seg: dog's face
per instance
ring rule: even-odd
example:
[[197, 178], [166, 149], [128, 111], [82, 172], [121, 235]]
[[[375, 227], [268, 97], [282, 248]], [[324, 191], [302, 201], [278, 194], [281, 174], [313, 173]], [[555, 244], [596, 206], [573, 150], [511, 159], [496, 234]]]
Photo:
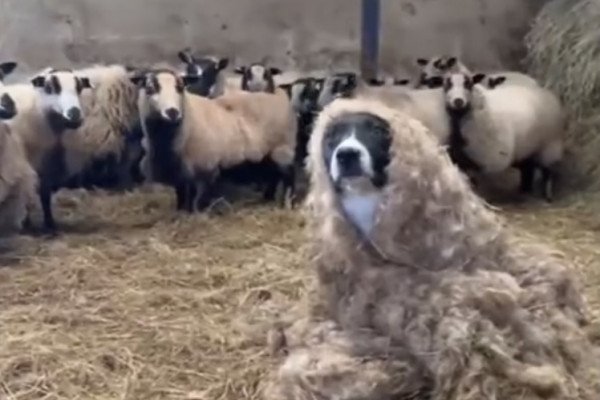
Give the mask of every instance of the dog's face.
[[326, 129], [323, 145], [323, 155], [326, 168], [344, 211], [350, 219], [362, 233], [368, 234], [373, 226], [375, 210], [379, 203], [381, 190], [386, 185], [388, 178], [386, 169], [390, 161], [391, 136], [389, 123], [377, 116], [367, 113], [354, 113], [343, 115], [333, 120]]

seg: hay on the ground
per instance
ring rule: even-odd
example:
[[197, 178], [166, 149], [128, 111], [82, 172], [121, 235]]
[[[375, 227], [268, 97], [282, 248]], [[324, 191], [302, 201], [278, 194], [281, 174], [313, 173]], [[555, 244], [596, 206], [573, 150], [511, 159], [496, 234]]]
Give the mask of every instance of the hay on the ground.
[[600, 33], [597, 26], [600, 22], [600, 0], [552, 0], [544, 6], [534, 21], [532, 27], [525, 40], [528, 52], [526, 62], [530, 73], [560, 96], [570, 115], [570, 123], [567, 140], [567, 154], [562, 175], [567, 179], [566, 183], [586, 186], [592, 189], [600, 189], [600, 119]]

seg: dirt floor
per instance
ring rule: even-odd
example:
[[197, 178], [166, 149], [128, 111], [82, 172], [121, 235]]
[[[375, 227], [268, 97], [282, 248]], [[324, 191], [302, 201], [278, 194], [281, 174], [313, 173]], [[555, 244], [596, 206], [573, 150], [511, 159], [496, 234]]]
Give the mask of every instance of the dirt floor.
[[[301, 214], [254, 203], [220, 207], [221, 213], [191, 217], [178, 215], [171, 210], [173, 200], [168, 192], [155, 189], [126, 195], [78, 192], [59, 195], [58, 201], [59, 217], [66, 232], [62, 237], [53, 240], [25, 237], [3, 244], [0, 274], [0, 399], [182, 399], [235, 400], [260, 398], [260, 381], [271, 364], [266, 345], [266, 329], [277, 314], [300, 299], [312, 276], [304, 247], [303, 220]], [[501, 207], [509, 222], [521, 234], [538, 236], [540, 240], [552, 243], [583, 272], [590, 301], [594, 309], [600, 310], [600, 218], [595, 212], [600, 196], [575, 197], [552, 205], [534, 201]]]

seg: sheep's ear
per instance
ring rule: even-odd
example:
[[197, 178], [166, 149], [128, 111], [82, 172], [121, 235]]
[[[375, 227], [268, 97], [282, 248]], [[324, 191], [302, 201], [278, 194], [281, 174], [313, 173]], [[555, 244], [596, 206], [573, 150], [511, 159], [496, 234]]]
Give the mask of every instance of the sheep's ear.
[[229, 64], [229, 59], [227, 58], [222, 58], [218, 60], [217, 66], [218, 70], [222, 70], [226, 68]]
[[240, 66], [236, 68], [235, 68], [234, 72], [237, 74], [243, 75], [244, 74], [246, 70], [246, 66]]
[[500, 85], [506, 81], [506, 77], [504, 76], [496, 76], [498, 77], [493, 77], [489, 79], [488, 84], [489, 88], [492, 89]]
[[133, 72], [137, 70], [137, 68], [130, 65], [125, 65], [124, 67], [127, 73], [128, 72]]
[[190, 64], [194, 63], [193, 57], [189, 48], [187, 48], [178, 52], [178, 56], [179, 58], [183, 63]]
[[282, 70], [276, 67], [270, 67], [270, 71], [273, 76], [282, 74]]
[[417, 58], [417, 61], [416, 59], [417, 64], [421, 66], [425, 66], [427, 65], [429, 61], [427, 59], [423, 58]]
[[443, 86], [444, 80], [442, 79], [444, 78], [439, 76], [436, 76], [428, 78], [426, 85], [427, 87], [432, 88], [437, 88]]
[[0, 71], [1, 71], [3, 75], [7, 75], [13, 72], [14, 70], [17, 66], [18, 65], [17, 62], [11, 62], [13, 61], [9, 62], [0, 63]]
[[395, 86], [404, 86], [409, 84], [410, 82], [410, 80], [408, 79], [394, 79], [393, 84]]
[[143, 84], [145, 80], [145, 75], [141, 74], [136, 74], [130, 77], [130, 81], [135, 85], [139, 87], [141, 87]]
[[79, 78], [81, 85], [82, 88], [92, 89], [93, 88], [91, 83], [89, 79], [89, 77], [79, 77]]
[[455, 57], [451, 57], [449, 58], [448, 58], [445, 64], [445, 69], [449, 69], [453, 67], [457, 64], [457, 58]]
[[290, 83], [286, 84], [282, 84], [278, 85], [278, 87], [284, 90], [288, 96], [290, 98], [291, 98], [292, 84]]
[[372, 78], [368, 80], [367, 81], [368, 85], [373, 86], [383, 86], [385, 83], [386, 82], [382, 79]]
[[35, 77], [31, 80], [32, 85], [37, 88], [41, 88], [44, 87], [45, 83], [45, 76], [40, 75]]
[[476, 73], [478, 74], [474, 74], [472, 78], [474, 84], [478, 84], [482, 82], [486, 78], [486, 74], [484, 73]]

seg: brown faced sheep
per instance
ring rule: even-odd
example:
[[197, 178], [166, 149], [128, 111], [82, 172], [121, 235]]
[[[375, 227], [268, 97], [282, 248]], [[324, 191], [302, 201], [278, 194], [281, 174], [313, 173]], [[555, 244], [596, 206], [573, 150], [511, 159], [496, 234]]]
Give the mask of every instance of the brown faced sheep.
[[184, 90], [184, 82], [171, 69], [157, 69], [131, 79], [141, 87], [139, 106], [147, 150], [147, 154], [142, 162], [142, 169], [152, 180], [174, 186], [177, 193], [177, 208], [192, 211], [204, 208], [209, 204], [211, 186], [221, 170], [248, 162], [257, 164], [267, 159], [273, 167], [268, 190], [275, 194], [277, 184], [282, 180], [286, 193], [293, 196], [294, 184], [294, 151], [296, 139], [296, 127], [294, 113], [284, 91], [278, 89], [274, 94], [239, 92], [212, 99], [194, 95]]
[[288, 357], [266, 387], [266, 399], [276, 400], [360, 400], [427, 399], [435, 400], [514, 399], [592, 400], [600, 397], [597, 381], [600, 364], [597, 351], [585, 335], [586, 307], [572, 269], [545, 249], [515, 240], [501, 225], [499, 219], [469, 187], [465, 179], [421, 123], [376, 101], [338, 99], [321, 113], [311, 139], [309, 165], [312, 185], [308, 205], [319, 285], [318, 303], [308, 321], [300, 322], [286, 333]]

